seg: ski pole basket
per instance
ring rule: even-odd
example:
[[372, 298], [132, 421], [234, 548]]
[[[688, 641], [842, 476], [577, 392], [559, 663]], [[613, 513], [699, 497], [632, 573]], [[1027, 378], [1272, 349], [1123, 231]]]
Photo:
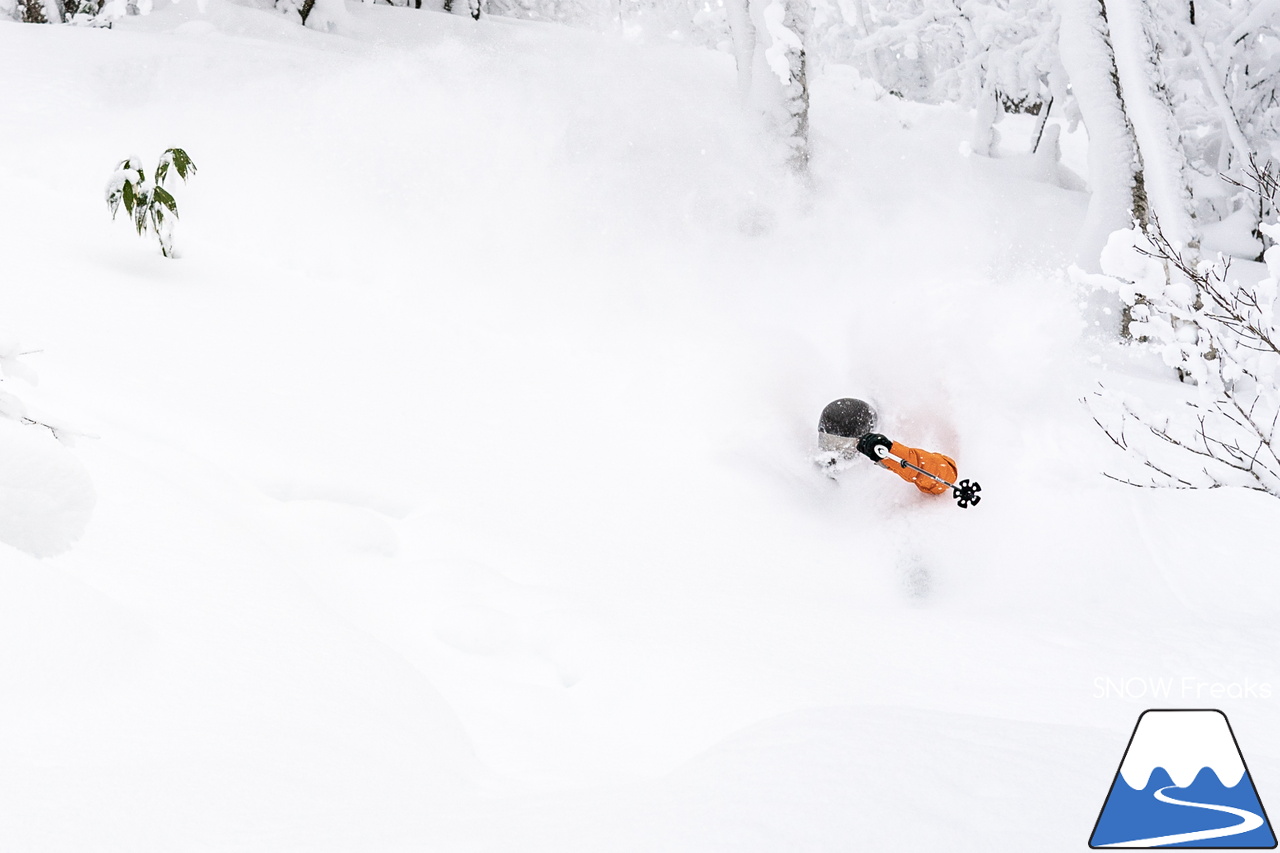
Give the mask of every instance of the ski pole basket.
[[953, 486], [953, 497], [957, 500], [957, 505], [961, 508], [966, 508], [971, 505], [975, 506], [980, 502], [981, 498], [978, 493], [981, 491], [981, 486], [978, 482], [970, 480], [966, 478]]

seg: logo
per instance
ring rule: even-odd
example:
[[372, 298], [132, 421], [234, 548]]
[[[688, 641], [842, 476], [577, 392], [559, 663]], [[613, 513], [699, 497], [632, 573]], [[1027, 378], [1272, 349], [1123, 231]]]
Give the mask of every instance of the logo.
[[1277, 842], [1227, 718], [1220, 710], [1146, 710], [1139, 718], [1090, 838], [1090, 848], [1156, 848], [1173, 846], [1187, 848], [1275, 849]]

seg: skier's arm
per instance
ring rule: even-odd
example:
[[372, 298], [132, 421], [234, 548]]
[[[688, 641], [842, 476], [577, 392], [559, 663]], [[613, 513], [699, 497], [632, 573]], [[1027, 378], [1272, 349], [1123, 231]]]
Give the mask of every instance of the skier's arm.
[[[944, 455], [905, 446], [894, 442], [891, 446], [891, 454], [923, 469], [933, 476], [951, 483], [956, 483], [958, 473], [955, 461]], [[942, 494], [948, 491], [949, 487], [930, 477], [904, 466], [890, 459], [884, 459], [881, 464], [894, 470], [906, 480], [915, 484], [921, 491], [931, 494]]]
[[[928, 476], [901, 464], [898, 460], [904, 460], [943, 480], [955, 483], [957, 476], [955, 461], [943, 455], [904, 446], [880, 434], [869, 434], [859, 441], [859, 450], [872, 459], [917, 486], [920, 490], [930, 494], [941, 494], [947, 491], [947, 486]], [[881, 453], [882, 449], [897, 459], [887, 458]]]
[[901, 465], [898, 460], [905, 460], [911, 464], [923, 467], [920, 463], [921, 452], [917, 450], [895, 442], [891, 442], [890, 454], [897, 459], [887, 458], [880, 460], [880, 464], [897, 474], [905, 480], [914, 484], [925, 491], [930, 491], [927, 487], [920, 484], [922, 480], [927, 483], [938, 484], [914, 469]]

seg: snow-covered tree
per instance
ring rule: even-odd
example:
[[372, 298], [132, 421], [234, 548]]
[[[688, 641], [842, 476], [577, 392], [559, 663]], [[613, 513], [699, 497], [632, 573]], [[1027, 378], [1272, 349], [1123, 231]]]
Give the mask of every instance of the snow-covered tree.
[[1243, 190], [1241, 178], [1251, 173], [1253, 161], [1275, 158], [1280, 134], [1280, 3], [1225, 0], [1188, 5], [1185, 17], [1176, 20], [1188, 55], [1187, 68], [1177, 107], [1191, 165], [1203, 176], [1195, 195], [1201, 217], [1221, 219], [1244, 207], [1251, 210], [1255, 237], [1259, 242], [1258, 260], [1270, 241], [1257, 226], [1276, 214], [1269, 197]]
[[750, 106], [759, 110], [776, 130], [787, 147], [787, 163], [798, 174], [807, 174], [810, 155], [808, 62], [806, 45], [811, 19], [809, 0], [729, 0], [728, 22], [730, 27], [741, 92]]
[[[1197, 3], [1184, 0], [1059, 0], [1063, 21], [1062, 60], [1070, 78], [1074, 98], [1089, 134], [1092, 197], [1078, 264], [1096, 271], [1099, 252], [1109, 233], [1136, 223], [1148, 230], [1158, 223], [1159, 233], [1194, 267], [1205, 226], [1251, 205], [1255, 234], [1265, 249], [1264, 234], [1256, 227], [1275, 211], [1269, 196], [1242, 191], [1241, 180], [1259, 155], [1268, 156], [1277, 138], [1277, 75], [1258, 76], [1258, 69], [1280, 70], [1280, 42], [1272, 28], [1280, 3], [1268, 12], [1261, 6], [1236, 2]], [[1167, 263], [1164, 268], [1173, 279], [1184, 275], [1179, 264]]]
[[[1159, 221], [1163, 233], [1174, 243], [1191, 249], [1199, 244], [1204, 225], [1226, 218], [1246, 204], [1255, 206], [1254, 224], [1268, 219], [1267, 198], [1246, 193], [1238, 186], [1254, 159], [1270, 157], [1280, 129], [1280, 42], [1275, 29], [1280, 5], [1224, 0], [1220, 2], [1192, 2], [1188, 0], [1093, 0], [1103, 15], [1098, 26], [1114, 49], [1117, 89], [1138, 152], [1137, 171], [1150, 215]], [[1078, 72], [1089, 73], [1077, 64], [1071, 75], [1077, 99], [1082, 96]], [[1063, 15], [1092, 3], [1062, 0]], [[1086, 119], [1093, 150], [1097, 123]], [[1134, 219], [1146, 223], [1138, 204], [1134, 204]], [[1064, 63], [1071, 63], [1064, 43]]]
[[1140, 156], [1125, 102], [1107, 22], [1107, 10], [1103, 0], [1060, 0], [1060, 53], [1062, 65], [1070, 82], [1075, 112], [1083, 121], [1089, 136], [1089, 179], [1091, 194], [1076, 261], [1082, 269], [1094, 272], [1098, 270], [1101, 251], [1110, 233], [1129, 227], [1135, 221], [1145, 227], [1148, 221], [1148, 206]]
[[1125, 109], [1130, 121], [1140, 157], [1142, 180], [1150, 211], [1159, 221], [1163, 234], [1175, 244], [1184, 247], [1199, 246], [1199, 232], [1196, 225], [1188, 178], [1187, 158], [1182, 146], [1180, 129], [1174, 116], [1167, 73], [1176, 39], [1173, 23], [1177, 12], [1163, 4], [1149, 0], [1103, 0]]
[[109, 26], [109, 22], [103, 14], [104, 8], [104, 0], [64, 0], [63, 5], [67, 23], [92, 26]]
[[62, 23], [65, 19], [64, 10], [60, 0], [3, 0], [0, 4], [0, 12], [25, 23]]
[[975, 110], [970, 147], [978, 155], [999, 152], [998, 122], [1007, 111], [1029, 112], [1039, 116], [1033, 139], [1053, 141], [1053, 130], [1044, 125], [1050, 110], [1071, 122], [1083, 121], [1089, 136], [1091, 203], [1079, 245], [1078, 264], [1096, 272], [1099, 254], [1110, 232], [1157, 220], [1172, 242], [1193, 250], [1201, 241], [1204, 227], [1253, 204], [1255, 223], [1267, 219], [1266, 200], [1248, 196], [1223, 177], [1239, 181], [1252, 157], [1270, 157], [1280, 133], [1280, 2], [1245, 0], [816, 0], [811, 44], [821, 59], [851, 64], [896, 96], [929, 103], [956, 103]]
[[0, 18], [7, 17], [30, 23], [61, 23], [85, 26], [110, 26], [110, 20], [128, 15], [147, 14], [151, 9], [151, 0], [0, 0]]
[[[1040, 0], [890, 0], [872, 3], [867, 0], [818, 0], [813, 39], [824, 59], [851, 64], [897, 97], [929, 103], [956, 103], [976, 109], [971, 144], [975, 153], [988, 154], [998, 141], [993, 127], [1006, 110], [1046, 115], [1054, 96], [1053, 76], [1057, 67], [1057, 19], [1053, 4]], [[1060, 94], [1065, 94], [1064, 80], [1058, 79]]]

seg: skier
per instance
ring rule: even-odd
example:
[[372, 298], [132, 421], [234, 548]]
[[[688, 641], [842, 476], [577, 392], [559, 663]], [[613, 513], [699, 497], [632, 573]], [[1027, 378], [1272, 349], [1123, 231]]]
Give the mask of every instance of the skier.
[[878, 420], [875, 410], [865, 401], [851, 398], [841, 398], [824, 407], [819, 424], [819, 448], [830, 455], [827, 465], [836, 465], [839, 458], [852, 459], [856, 453], [860, 453], [912, 483], [921, 491], [935, 496], [954, 490], [958, 472], [954, 460], [944, 455], [902, 445], [874, 431]]

